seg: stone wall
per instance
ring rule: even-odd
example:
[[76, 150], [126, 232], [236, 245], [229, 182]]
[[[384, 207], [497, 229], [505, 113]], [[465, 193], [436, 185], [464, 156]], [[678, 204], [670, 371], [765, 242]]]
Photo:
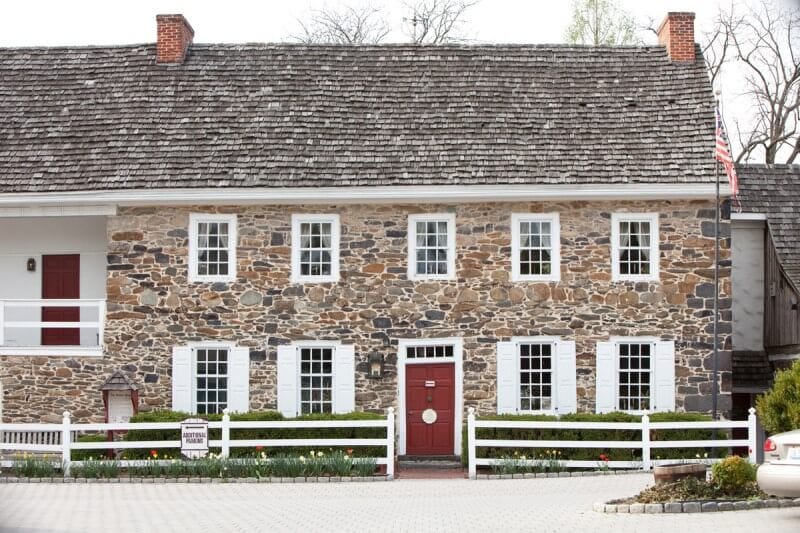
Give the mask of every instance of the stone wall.
[[[495, 343], [513, 336], [556, 335], [576, 340], [579, 410], [594, 410], [595, 343], [611, 336], [654, 335], [676, 341], [676, 409], [710, 411], [711, 399], [714, 219], [713, 201], [659, 202], [585, 202], [400, 206], [379, 205], [123, 208], [108, 220], [108, 316], [105, 337], [107, 356], [102, 359], [0, 357], [0, 377], [4, 386], [4, 419], [18, 421], [56, 415], [65, 409], [75, 410], [79, 419], [101, 419], [100, 385], [114, 370], [124, 369], [142, 386], [142, 408], [169, 408], [171, 392], [171, 347], [191, 341], [230, 340], [251, 348], [251, 409], [276, 408], [276, 346], [299, 339], [329, 339], [356, 343], [358, 408], [381, 409], [396, 403], [396, 349], [389, 349], [384, 380], [369, 380], [365, 378], [368, 352], [383, 349], [383, 339], [449, 337], [464, 338], [464, 407], [475, 406], [482, 412], [495, 411]], [[561, 227], [562, 282], [554, 283], [510, 282], [510, 220], [512, 212], [560, 211]], [[339, 213], [341, 217], [341, 282], [334, 284], [290, 284], [291, 213]], [[188, 221], [190, 212], [237, 213], [239, 236], [237, 281], [231, 284], [187, 283]], [[660, 212], [660, 283], [611, 283], [610, 236], [612, 211]], [[407, 215], [420, 212], [456, 212], [458, 280], [430, 282], [407, 281]], [[721, 336], [723, 340], [720, 407], [725, 413], [730, 407], [730, 265], [727, 239], [723, 244]]]

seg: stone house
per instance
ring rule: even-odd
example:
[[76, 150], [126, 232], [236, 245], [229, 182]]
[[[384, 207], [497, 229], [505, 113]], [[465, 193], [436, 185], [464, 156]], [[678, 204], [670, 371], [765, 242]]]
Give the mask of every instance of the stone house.
[[745, 412], [754, 401], [754, 397], [771, 387], [774, 370], [788, 366], [800, 356], [800, 242], [800, 165], [762, 165], [748, 164], [739, 166], [740, 185], [739, 206], [730, 214], [731, 223], [733, 302], [733, 407], [735, 415]]
[[[156, 45], [100, 47], [0, 49], [0, 272], [0, 375], [3, 421], [46, 420], [70, 409], [80, 421], [103, 418], [100, 384], [119, 370], [139, 386], [140, 409], [177, 409], [196, 412], [278, 409], [285, 414], [399, 408], [400, 454], [458, 454], [465, 409], [474, 405], [480, 413], [671, 410], [708, 412], [711, 404], [714, 219], [714, 101], [708, 76], [693, 37], [693, 14], [670, 13], [654, 47], [587, 47], [530, 45], [346, 46], [278, 44], [230, 45], [193, 43], [193, 30], [181, 15], [159, 16]], [[720, 402], [722, 413], [730, 408], [730, 272], [724, 262]]]

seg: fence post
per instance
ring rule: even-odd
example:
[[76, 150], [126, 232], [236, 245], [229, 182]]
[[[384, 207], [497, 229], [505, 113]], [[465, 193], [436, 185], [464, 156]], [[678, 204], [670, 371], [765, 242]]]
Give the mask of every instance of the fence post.
[[387, 440], [386, 451], [387, 463], [386, 468], [387, 478], [390, 480], [394, 479], [395, 461], [395, 407], [389, 407], [387, 417]]
[[646, 409], [641, 417], [642, 433], [642, 461], [643, 465], [642, 467], [644, 471], [648, 471], [652, 468], [650, 440], [650, 429], [649, 425], [650, 421], [648, 412]]
[[230, 419], [229, 410], [227, 407], [223, 409], [223, 414], [221, 428], [221, 456], [224, 458], [228, 458], [230, 454]]
[[468, 450], [468, 473], [469, 479], [476, 479], [477, 475], [476, 454], [475, 440], [476, 436], [475, 427], [475, 408], [471, 406], [468, 410], [468, 430], [467, 434], [468, 444], [467, 448]]
[[5, 305], [5, 301], [0, 301], [0, 346], [4, 346], [4, 339], [5, 321], [4, 317]]
[[68, 477], [70, 473], [71, 453], [71, 442], [72, 438], [71, 429], [71, 414], [67, 411], [63, 411], [61, 445], [62, 443], [62, 468], [64, 477]]
[[750, 464], [756, 464], [757, 462], [758, 445], [757, 440], [757, 434], [758, 430], [756, 413], [755, 409], [751, 407], [749, 410], [748, 423], [748, 456]]

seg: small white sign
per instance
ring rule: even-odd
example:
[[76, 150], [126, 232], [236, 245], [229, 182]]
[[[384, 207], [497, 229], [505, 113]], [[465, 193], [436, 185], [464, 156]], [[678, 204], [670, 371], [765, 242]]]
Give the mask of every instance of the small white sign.
[[119, 391], [111, 390], [108, 395], [108, 417], [110, 423], [128, 423], [133, 415], [133, 408], [131, 395], [130, 391]]
[[428, 388], [434, 388], [436, 387], [436, 383], [435, 380], [426, 380], [425, 383], [425, 387]]
[[184, 456], [188, 458], [200, 458], [205, 456], [208, 452], [208, 422], [201, 419], [188, 419], [181, 423], [181, 451]]

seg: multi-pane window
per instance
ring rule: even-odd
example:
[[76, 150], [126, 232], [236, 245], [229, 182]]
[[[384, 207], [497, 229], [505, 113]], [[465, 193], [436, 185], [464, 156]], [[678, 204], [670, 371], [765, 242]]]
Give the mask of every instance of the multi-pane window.
[[414, 279], [449, 279], [454, 277], [454, 256], [455, 252], [454, 215], [411, 215], [409, 219], [409, 278]]
[[523, 281], [527, 280], [548, 281], [556, 281], [560, 279], [559, 217], [557, 213], [550, 214], [512, 214], [512, 274], [514, 280]]
[[410, 346], [406, 347], [406, 357], [409, 359], [425, 359], [448, 358], [453, 358], [453, 345], [426, 345], [424, 346]]
[[618, 409], [622, 411], [636, 411], [650, 409], [651, 387], [651, 369], [652, 343], [618, 343], [618, 389], [617, 393], [618, 403]]
[[301, 413], [331, 413], [333, 406], [333, 348], [319, 347], [300, 348], [300, 399]]
[[190, 218], [190, 281], [232, 281], [235, 277], [236, 229], [236, 215], [208, 215], [192, 214]]
[[339, 219], [337, 215], [293, 215], [292, 220], [293, 233], [292, 238], [293, 245], [292, 268], [293, 281], [300, 282], [326, 282], [337, 281], [339, 276]]
[[658, 279], [658, 224], [656, 215], [638, 215], [616, 214], [612, 217], [613, 228], [612, 232], [613, 254], [613, 270], [617, 280], [653, 280]]
[[214, 414], [221, 413], [228, 403], [228, 349], [223, 348], [205, 349], [196, 349], [196, 369], [195, 376], [196, 412], [200, 414]]
[[519, 352], [519, 410], [526, 411], [551, 410], [552, 406], [553, 390], [553, 345], [540, 343], [521, 343], [518, 348]]
[[332, 224], [328, 222], [302, 222], [300, 226], [300, 276], [330, 276], [332, 271]]

